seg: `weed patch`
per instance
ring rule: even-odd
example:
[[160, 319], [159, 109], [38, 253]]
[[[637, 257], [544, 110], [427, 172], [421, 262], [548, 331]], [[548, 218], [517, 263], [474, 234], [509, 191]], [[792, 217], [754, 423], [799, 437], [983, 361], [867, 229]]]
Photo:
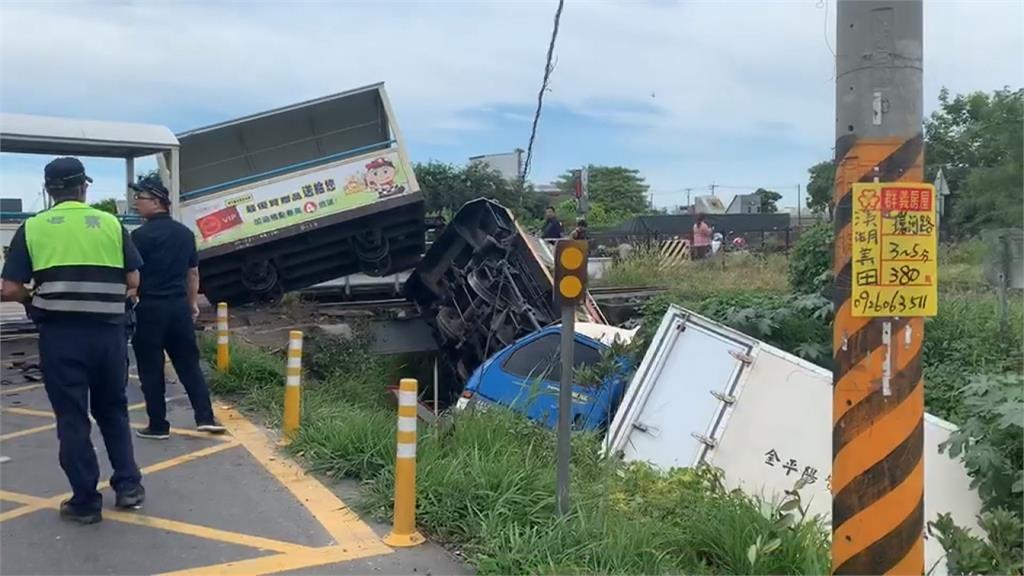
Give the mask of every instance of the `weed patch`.
[[[422, 431], [418, 446], [417, 513], [420, 526], [435, 539], [459, 547], [482, 574], [677, 573], [825, 573], [828, 568], [827, 528], [817, 519], [805, 519], [781, 507], [722, 488], [720, 480], [709, 470], [676, 470], [662, 474], [644, 465], [627, 466], [602, 458], [599, 438], [584, 433], [573, 437], [573, 509], [566, 518], [555, 517], [555, 446], [552, 432], [506, 410], [493, 408], [456, 415]], [[308, 337], [302, 426], [290, 449], [305, 460], [314, 472], [362, 480], [363, 510], [383, 520], [390, 516], [393, 499], [395, 413], [383, 399], [384, 378], [395, 378], [394, 362], [367, 354], [361, 343]], [[267, 392], [270, 387], [283, 388], [283, 354], [239, 348], [234, 353], [230, 372], [211, 376], [215, 391], [234, 395], [245, 406], [269, 418], [280, 412], [281, 394]]]

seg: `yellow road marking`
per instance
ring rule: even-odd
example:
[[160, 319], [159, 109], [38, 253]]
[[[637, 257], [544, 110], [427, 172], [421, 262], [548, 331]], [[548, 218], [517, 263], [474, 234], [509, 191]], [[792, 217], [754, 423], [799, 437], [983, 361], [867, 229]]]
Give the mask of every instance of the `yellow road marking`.
[[[202, 576], [210, 574], [225, 576], [237, 575], [241, 576], [271, 574], [292, 570], [319, 566], [379, 555], [381, 552], [368, 549], [348, 548], [341, 546], [331, 546], [303, 551], [212, 565], [165, 573], [161, 576]], [[391, 549], [383, 547], [388, 553]]]
[[150, 474], [211, 455], [237, 446], [239, 443], [232, 439], [228, 439], [218, 444], [195, 451], [191, 452], [142, 468], [143, 474]]
[[0, 435], [0, 441], [4, 441], [28, 435], [53, 429], [57, 426], [55, 423], [45, 425], [26, 429], [2, 435]]
[[[72, 496], [71, 491], [53, 497], [43, 498], [0, 490], [0, 500], [7, 500], [27, 504], [27, 506], [8, 511], [0, 515], [0, 523], [44, 508], [59, 506], [60, 502]], [[203, 449], [188, 453], [142, 468], [141, 471], [144, 475], [160, 471], [216, 453], [237, 446], [238, 442], [226, 441]], [[97, 490], [101, 491], [109, 488], [109, 481], [103, 481], [97, 485]]]
[[[195, 430], [172, 427], [170, 430], [173, 434], [192, 437], [208, 439], [224, 442], [230, 441], [230, 435], [220, 435], [212, 434]], [[28, 408], [14, 407], [3, 407], [0, 411], [13, 414], [31, 416], [50, 418], [56, 418], [52, 412]], [[1, 441], [51, 429], [55, 427], [55, 423], [48, 425], [10, 433], [6, 435], [0, 436]], [[145, 424], [133, 422], [129, 426], [138, 429], [144, 428]], [[90, 421], [95, 422], [91, 417]], [[140, 405], [133, 405], [137, 407]]]
[[132, 524], [171, 531], [196, 537], [265, 550], [286, 553], [306, 551], [311, 548], [301, 545], [242, 533], [211, 528], [206, 526], [149, 516], [143, 514], [118, 511], [104, 511], [104, 517], [122, 522]]
[[376, 550], [382, 553], [390, 551], [368, 525], [332, 492], [293, 461], [279, 453], [265, 433], [233, 408], [219, 405], [214, 408], [222, 424], [226, 426], [237, 441], [249, 451], [261, 465], [284, 485], [295, 497], [310, 512], [337, 543], [345, 545], [349, 549], [366, 548]]
[[44, 384], [38, 383], [8, 388], [4, 388], [0, 390], [0, 394], [4, 395], [13, 394], [21, 392], [26, 391], [37, 389], [43, 387]]
[[[279, 453], [264, 431], [231, 407], [215, 406], [219, 418], [228, 429], [230, 436], [219, 437], [188, 430], [171, 429], [179, 434], [222, 440], [217, 444], [142, 468], [144, 474], [154, 473], [241, 445], [308, 510], [338, 545], [317, 548], [135, 513], [108, 511], [105, 515], [113, 520], [165, 530], [280, 553], [269, 556], [184, 570], [173, 574], [265, 574], [319, 566], [392, 553], [367, 524], [333, 493], [296, 463]], [[48, 498], [40, 498], [0, 490], [0, 499], [21, 503], [22, 507], [0, 514], [1, 522], [43, 509], [55, 509], [70, 493]], [[52, 412], [11, 406], [2, 410], [7, 413], [53, 418]], [[7, 435], [14, 437], [53, 428], [51, 424]], [[129, 406], [129, 411], [144, 408], [145, 402]], [[97, 488], [102, 491], [110, 486], [104, 481]]]
[[52, 412], [48, 411], [32, 409], [31, 408], [13, 407], [0, 407], [0, 412], [8, 413], [12, 414], [33, 416], [53, 418], [55, 417]]
[[[180, 533], [206, 539], [259, 549], [285, 553], [309, 551], [313, 549], [302, 545], [266, 538], [157, 517], [149, 516], [139, 512], [135, 513], [115, 510], [104, 510], [103, 517], [121, 522]], [[40, 498], [7, 491], [0, 491], [0, 499], [21, 503], [34, 510], [57, 509], [64, 497], [54, 498]], [[21, 508], [10, 511], [21, 511]]]

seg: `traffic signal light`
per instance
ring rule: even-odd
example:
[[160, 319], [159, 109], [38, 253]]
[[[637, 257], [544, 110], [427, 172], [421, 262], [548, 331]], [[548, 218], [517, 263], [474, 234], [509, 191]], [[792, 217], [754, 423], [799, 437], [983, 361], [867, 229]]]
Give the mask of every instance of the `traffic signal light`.
[[555, 304], [560, 307], [567, 306], [573, 306], [584, 300], [587, 281], [587, 258], [588, 248], [587, 241], [563, 239], [557, 242], [555, 252], [555, 274], [553, 291]]

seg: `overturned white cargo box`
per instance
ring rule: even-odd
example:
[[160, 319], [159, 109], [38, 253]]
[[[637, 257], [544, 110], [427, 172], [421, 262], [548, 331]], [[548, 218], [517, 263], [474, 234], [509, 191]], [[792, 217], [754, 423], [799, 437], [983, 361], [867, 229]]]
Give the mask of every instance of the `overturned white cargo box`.
[[[780, 496], [802, 478], [808, 483], [801, 493], [812, 514], [831, 517], [832, 407], [831, 372], [711, 320], [673, 306], [664, 317], [655, 336], [625, 394], [606, 437], [605, 450], [629, 461], [646, 461], [659, 468], [690, 467], [705, 463], [724, 470], [726, 484], [752, 494]], [[975, 519], [982, 505], [961, 462], [939, 453], [938, 446], [956, 429], [952, 424], [927, 414], [924, 423], [925, 521], [935, 520], [939, 513], [950, 513], [957, 523], [978, 533]], [[944, 552], [936, 539], [925, 539], [927, 569], [937, 564], [934, 574], [945, 574]]]

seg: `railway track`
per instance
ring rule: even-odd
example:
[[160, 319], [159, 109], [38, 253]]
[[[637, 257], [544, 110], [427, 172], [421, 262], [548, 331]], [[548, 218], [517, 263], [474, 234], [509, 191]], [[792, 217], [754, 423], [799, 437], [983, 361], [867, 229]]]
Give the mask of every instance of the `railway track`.
[[[359, 291], [346, 294], [342, 287], [322, 287], [310, 292], [303, 292], [303, 297], [317, 302], [317, 311], [327, 315], [361, 311], [398, 310], [414, 310], [414, 305], [403, 297], [378, 297], [393, 294], [393, 285], [379, 285], [380, 290], [375, 291], [364, 285]], [[596, 301], [615, 302], [649, 298], [666, 292], [666, 288], [654, 287], [609, 287], [603, 286], [591, 288], [590, 293]]]
[[[303, 298], [317, 302], [317, 312], [329, 316], [341, 316], [363, 312], [402, 311], [415, 312], [415, 305], [403, 297], [397, 297], [394, 282], [385, 284], [361, 286], [357, 289], [346, 292], [343, 286], [318, 287], [301, 293]], [[654, 287], [620, 287], [600, 286], [589, 289], [590, 293], [596, 301], [610, 303], [650, 298], [666, 292], [666, 288]], [[12, 314], [0, 319], [0, 331], [5, 335], [35, 332], [35, 326], [26, 318]]]

